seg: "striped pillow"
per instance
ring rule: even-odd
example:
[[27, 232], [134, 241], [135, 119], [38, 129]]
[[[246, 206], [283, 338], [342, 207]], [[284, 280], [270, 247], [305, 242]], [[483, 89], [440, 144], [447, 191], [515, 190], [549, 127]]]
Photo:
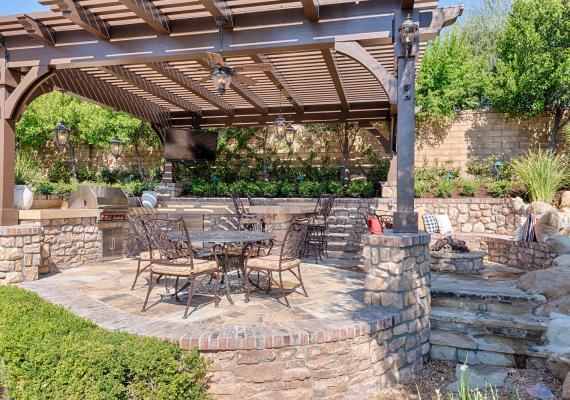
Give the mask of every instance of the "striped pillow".
[[535, 227], [537, 223], [540, 216], [535, 214], [530, 214], [527, 218], [526, 222], [523, 229], [523, 236], [522, 240], [528, 242], [535, 242], [536, 240], [535, 231]]
[[437, 219], [435, 215], [426, 212], [423, 217], [425, 227], [425, 231], [428, 233], [438, 233], [439, 231], [439, 227]]

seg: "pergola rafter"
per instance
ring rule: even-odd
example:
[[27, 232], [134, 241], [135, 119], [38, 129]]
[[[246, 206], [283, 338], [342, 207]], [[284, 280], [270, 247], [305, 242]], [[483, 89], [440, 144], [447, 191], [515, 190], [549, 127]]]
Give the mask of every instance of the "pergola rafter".
[[44, 24], [27, 15], [18, 16], [18, 21], [24, 28], [29, 35], [33, 38], [49, 46], [54, 46], [56, 42], [55, 31]]
[[341, 104], [342, 112], [348, 112], [350, 106], [346, 97], [345, 92], [342, 81], [341, 75], [338, 68], [333, 55], [330, 49], [323, 49], [321, 51], [334, 84], [337, 93]]
[[117, 0], [123, 5], [136, 15], [143, 20], [153, 29], [159, 33], [164, 34], [170, 34], [170, 19], [150, 0]]
[[221, 19], [225, 19], [227, 22], [227, 26], [232, 27], [233, 25], [233, 21], [234, 13], [225, 0], [199, 0], [203, 7], [207, 9], [209, 13], [213, 16], [215, 20]]
[[74, 0], [54, 0], [54, 2], [59, 8], [63, 16], [94, 36], [104, 40], [109, 40], [111, 37], [111, 29], [110, 24], [103, 20]]

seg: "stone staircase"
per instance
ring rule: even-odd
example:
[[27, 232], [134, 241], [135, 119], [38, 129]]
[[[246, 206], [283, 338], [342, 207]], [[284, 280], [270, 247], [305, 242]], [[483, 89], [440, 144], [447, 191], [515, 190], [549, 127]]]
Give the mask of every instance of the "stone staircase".
[[431, 288], [432, 304], [431, 324], [432, 330], [430, 341], [432, 345], [431, 352], [432, 359], [446, 360], [474, 365], [481, 364], [523, 368], [529, 366], [541, 366], [550, 354], [544, 350], [549, 319], [534, 315], [533, 311], [547, 300], [542, 296], [528, 295], [516, 287], [516, 281], [521, 272], [517, 270], [495, 263], [486, 263], [485, 268], [476, 273], [464, 274], [458, 273], [432, 272], [432, 284]]

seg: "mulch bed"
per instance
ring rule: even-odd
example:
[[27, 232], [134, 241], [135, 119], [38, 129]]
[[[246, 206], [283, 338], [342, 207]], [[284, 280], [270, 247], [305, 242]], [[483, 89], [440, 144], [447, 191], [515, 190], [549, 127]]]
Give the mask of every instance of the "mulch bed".
[[[447, 399], [447, 386], [451, 383], [455, 382], [455, 363], [439, 361], [430, 361], [425, 366], [421, 373], [413, 377], [410, 381], [405, 384], [399, 385], [383, 390], [377, 399], [382, 400], [431, 400], [436, 398], [435, 393], [437, 388], [440, 390], [443, 399]], [[537, 400], [527, 394], [527, 389], [538, 383], [542, 383], [552, 391], [555, 399], [560, 399], [562, 395], [562, 383], [549, 372], [547, 371], [535, 369], [510, 369], [509, 376], [503, 387], [498, 390], [500, 399], [511, 400], [511, 399], [522, 400]], [[519, 397], [509, 397], [515, 390], [519, 393]], [[418, 396], [418, 391], [422, 396]]]

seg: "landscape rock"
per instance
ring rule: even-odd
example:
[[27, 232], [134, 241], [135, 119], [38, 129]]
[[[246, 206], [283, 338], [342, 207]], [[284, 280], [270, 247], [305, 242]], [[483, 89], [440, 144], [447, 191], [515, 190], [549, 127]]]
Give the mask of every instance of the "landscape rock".
[[538, 221], [535, 227], [535, 233], [537, 241], [541, 242], [545, 242], [548, 237], [558, 235], [559, 232], [560, 222], [559, 218], [556, 212], [548, 211], [541, 216]]
[[551, 300], [535, 309], [534, 314], [538, 316], [547, 317], [552, 313], [558, 313], [568, 315], [570, 315], [570, 294], [565, 296], [559, 297]]
[[551, 390], [542, 383], [538, 383], [533, 386], [527, 389], [527, 393], [530, 395], [535, 399], [540, 400], [556, 400]]
[[550, 313], [550, 319], [546, 333], [547, 339], [547, 348], [549, 352], [564, 354], [570, 352], [570, 316], [554, 312]]
[[560, 380], [564, 380], [567, 376], [570, 371], [570, 354], [554, 354], [549, 357], [545, 363], [546, 368], [555, 376]]
[[569, 372], [566, 377], [564, 381], [563, 388], [562, 400], [570, 400], [570, 372]]
[[570, 227], [566, 227], [562, 229], [561, 229], [559, 233], [559, 235], [566, 236], [570, 236]]
[[547, 238], [545, 242], [548, 247], [550, 252], [554, 254], [561, 254], [570, 253], [570, 236], [561, 235], [551, 236]]
[[516, 214], [520, 215], [524, 215], [526, 213], [527, 205], [525, 204], [523, 199], [519, 197], [516, 197], [512, 199], [512, 201], [513, 207]]
[[550, 204], [536, 201], [531, 203], [527, 210], [527, 214], [532, 214], [541, 215], [549, 211], [557, 212], [555, 211], [557, 211], [555, 207], [554, 207]]
[[562, 254], [564, 255], [560, 255], [553, 260], [553, 266], [570, 267], [570, 254]]
[[470, 382], [470, 388], [474, 389], [477, 388], [483, 392], [489, 386], [495, 388], [499, 388], [503, 386], [508, 376], [508, 370], [499, 367], [479, 366], [472, 366], [466, 367], [462, 365], [456, 365], [456, 376], [457, 382], [452, 383], [448, 388], [451, 391], [457, 393], [458, 391], [458, 387], [462, 374], [465, 373]]
[[559, 298], [570, 294], [570, 269], [565, 267], [557, 266], [542, 270], [532, 271], [522, 276], [517, 282], [517, 287], [529, 294], [538, 294], [543, 295], [549, 300]]
[[563, 191], [562, 193], [560, 205], [561, 208], [570, 207], [570, 191]]

